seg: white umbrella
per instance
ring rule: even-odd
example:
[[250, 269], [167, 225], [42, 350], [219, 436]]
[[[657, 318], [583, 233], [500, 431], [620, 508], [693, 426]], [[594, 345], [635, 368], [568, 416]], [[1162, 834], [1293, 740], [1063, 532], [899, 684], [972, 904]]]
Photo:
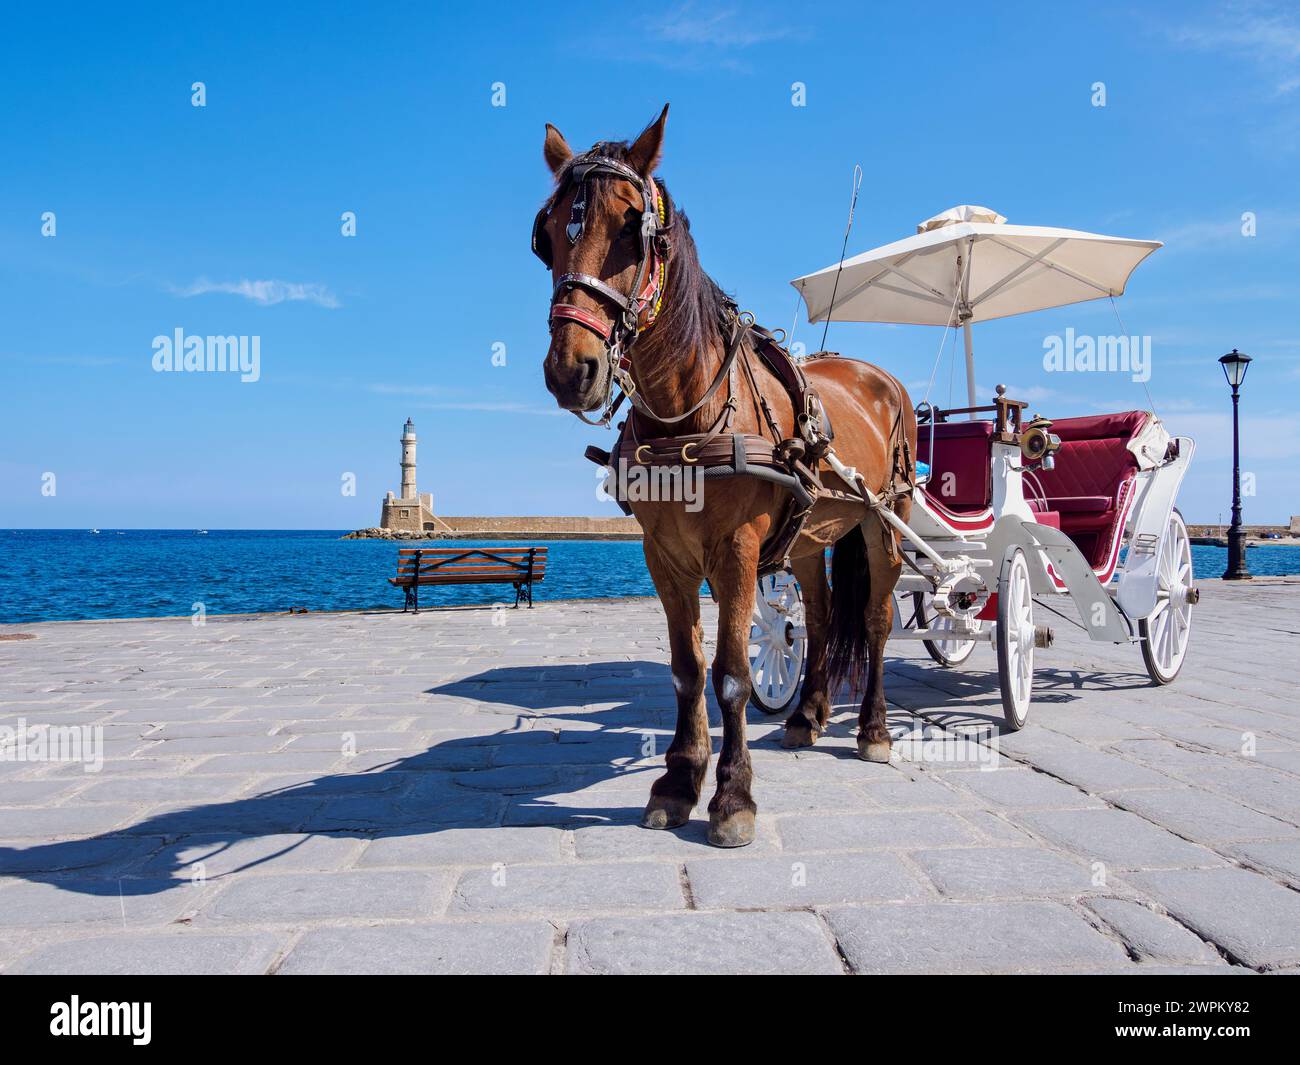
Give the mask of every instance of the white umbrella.
[[917, 235], [888, 244], [792, 281], [807, 305], [809, 321], [845, 321], [964, 326], [969, 406], [976, 406], [971, 323], [1122, 294], [1132, 270], [1162, 243], [1055, 228], [1006, 224], [1004, 217], [987, 208], [965, 205], [950, 209], [919, 224]]

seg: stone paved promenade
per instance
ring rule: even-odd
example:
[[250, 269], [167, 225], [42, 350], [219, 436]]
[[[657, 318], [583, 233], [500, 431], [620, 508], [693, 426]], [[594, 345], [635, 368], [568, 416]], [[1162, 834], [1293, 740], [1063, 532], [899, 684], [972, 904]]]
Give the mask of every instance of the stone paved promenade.
[[[962, 670], [942, 671], [914, 644], [891, 644], [888, 685], [898, 743], [892, 765], [858, 762], [851, 733], [856, 711], [841, 705], [828, 737], [799, 754], [780, 750], [778, 723], [750, 711], [760, 823], [754, 846], [721, 852], [704, 843], [704, 811], [683, 831], [656, 834], [636, 825], [674, 720], [661, 614], [655, 601], [546, 604], [533, 609], [222, 618], [0, 626], [35, 639], [0, 640], [0, 725], [103, 726], [103, 770], [46, 761], [0, 761], [0, 972], [603, 972], [727, 970], [746, 972], [1272, 971], [1300, 967], [1300, 580], [1230, 586], [1206, 581], [1187, 668], [1172, 689], [1149, 687], [1137, 648], [1093, 644], [1060, 622], [1057, 647], [1040, 653], [1035, 702], [1025, 731], [1001, 738], [996, 769], [951, 760], [958, 730], [1000, 720], [992, 649], [982, 645]], [[917, 741], [918, 714], [939, 728]]]

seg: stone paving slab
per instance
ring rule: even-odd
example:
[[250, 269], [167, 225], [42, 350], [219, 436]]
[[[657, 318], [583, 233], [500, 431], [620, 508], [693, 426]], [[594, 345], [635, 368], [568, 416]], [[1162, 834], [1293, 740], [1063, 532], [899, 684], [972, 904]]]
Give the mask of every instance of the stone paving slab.
[[1013, 973], [1107, 967], [1123, 962], [1127, 955], [1119, 942], [1102, 934], [1078, 914], [1056, 902], [935, 903], [918, 905], [882, 905], [828, 910], [825, 915], [845, 957], [856, 973], [907, 973]]
[[1223, 964], [1222, 959], [1213, 947], [1186, 927], [1142, 904], [1131, 900], [1101, 897], [1087, 900], [1087, 907], [1101, 918], [1109, 928], [1123, 940], [1127, 948], [1142, 961], [1172, 963]]
[[1129, 879], [1163, 904], [1172, 915], [1207, 940], [1220, 946], [1234, 962], [1259, 969], [1287, 967], [1300, 963], [1300, 894], [1261, 876], [1242, 869], [1186, 870], [1132, 874]]
[[442, 975], [473, 974], [514, 975], [547, 974], [557, 930], [544, 920], [501, 924], [488, 923], [393, 925], [342, 928], [330, 927], [308, 930], [275, 971], [285, 974], [419, 974]]
[[67, 940], [36, 948], [8, 972], [33, 975], [71, 974], [82, 975], [110, 974], [114, 975], [257, 974], [266, 972], [278, 955], [287, 936], [263, 933], [240, 935], [206, 935], [173, 932], [159, 934], [119, 935]]
[[812, 914], [800, 912], [684, 914], [678, 917], [603, 918], [577, 922], [570, 928], [567, 943], [567, 972], [585, 974], [841, 974], [844, 970], [829, 934]]
[[[941, 670], [912, 644], [889, 645], [886, 686], [896, 758], [888, 765], [860, 763], [854, 755], [855, 705], [842, 694], [826, 735], [809, 751], [782, 751], [779, 720], [749, 713], [759, 839], [741, 852], [712, 849], [705, 838], [711, 781], [690, 823], [669, 833], [641, 830], [638, 819], [670, 738], [675, 714], [661, 610], [653, 600], [550, 603], [516, 613], [477, 609], [213, 618], [0, 626], [38, 638], [0, 644], [0, 725], [100, 726], [103, 761], [92, 773], [79, 760], [20, 760], [0, 748], [0, 972], [432, 972], [1279, 972], [1300, 969], [1300, 662], [1298, 579], [1205, 583], [1184, 675], [1166, 689], [1148, 685], [1136, 647], [1093, 644], [1064, 622], [1038, 661], [1035, 701], [1025, 730], [1001, 734], [994, 653], [981, 645], [962, 669]], [[964, 728], [987, 726], [985, 767], [943, 755]], [[715, 752], [721, 730], [709, 690]], [[906, 741], [924, 726], [933, 744]], [[706, 635], [717, 613], [702, 603]]]

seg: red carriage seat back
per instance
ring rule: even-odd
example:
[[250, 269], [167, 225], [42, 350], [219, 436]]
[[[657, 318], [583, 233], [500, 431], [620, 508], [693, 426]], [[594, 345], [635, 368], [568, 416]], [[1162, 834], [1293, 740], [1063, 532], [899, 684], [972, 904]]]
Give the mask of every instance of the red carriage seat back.
[[[1120, 530], [1117, 526], [1132, 489], [1138, 462], [1127, 446], [1151, 416], [1142, 410], [1123, 413], [1054, 420], [1050, 430], [1062, 440], [1054, 470], [1033, 473], [1046, 498], [1046, 509], [1059, 514], [1060, 528], [1072, 539], [1095, 568], [1106, 564]], [[1026, 479], [1026, 497], [1033, 497], [1037, 490], [1033, 480]]]
[[983, 509], [991, 504], [991, 440], [994, 423], [987, 421], [938, 422], [934, 427], [934, 458], [930, 456], [931, 426], [918, 425], [917, 459], [929, 463], [931, 471], [926, 493], [947, 509], [959, 512]]

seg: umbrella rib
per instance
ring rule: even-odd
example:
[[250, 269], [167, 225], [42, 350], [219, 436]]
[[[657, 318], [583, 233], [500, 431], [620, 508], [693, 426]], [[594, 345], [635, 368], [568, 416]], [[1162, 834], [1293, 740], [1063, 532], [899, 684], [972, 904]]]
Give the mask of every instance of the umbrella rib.
[[[810, 317], [810, 321], [817, 321], [832, 314], [837, 307], [845, 305], [862, 292], [869, 288], [874, 287], [903, 296], [937, 304], [946, 308], [952, 302], [941, 294], [902, 272], [891, 267], [887, 267], [872, 277], [841, 294], [835, 299], [835, 305], [820, 309], [814, 316]], [[879, 279], [889, 273], [894, 273], [926, 290], [918, 292], [879, 282]]]
[[[1018, 277], [1043, 260], [1065, 242], [1063, 238], [1055, 242], [986, 289], [969, 302], [969, 306], [973, 307], [978, 305], [998, 292]], [[1007, 247], [1004, 242], [991, 238], [1001, 246]], [[1021, 249], [1012, 249], [1022, 253]]]
[[[1112, 296], [1122, 294], [1122, 289], [1118, 291], [1099, 283], [1086, 275], [1066, 267], [1054, 260], [1043, 258], [1042, 262], [1045, 266], [1059, 271], [1079, 282], [1095, 289], [1101, 294]], [[988, 237], [994, 242], [1018, 254], [1025, 255], [1024, 251], [996, 237]]]
[[939, 290], [901, 270], [895, 265], [888, 265], [882, 273], [892, 273], [902, 278], [923, 291], [931, 294], [937, 302], [947, 303], [947, 295]]

